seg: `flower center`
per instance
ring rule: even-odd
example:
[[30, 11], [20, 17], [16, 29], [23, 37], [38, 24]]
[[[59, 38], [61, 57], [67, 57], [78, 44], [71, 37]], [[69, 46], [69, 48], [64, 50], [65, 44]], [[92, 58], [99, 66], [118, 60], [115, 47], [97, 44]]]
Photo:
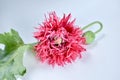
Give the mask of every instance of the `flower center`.
[[62, 38], [58, 37], [60, 38], [56, 38], [55, 40], [55, 44], [56, 44], [60, 45], [62, 42]]

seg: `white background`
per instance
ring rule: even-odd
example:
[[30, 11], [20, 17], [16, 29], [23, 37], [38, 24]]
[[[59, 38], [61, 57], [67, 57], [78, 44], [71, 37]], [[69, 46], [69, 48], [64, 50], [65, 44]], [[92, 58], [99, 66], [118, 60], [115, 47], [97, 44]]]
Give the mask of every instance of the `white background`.
[[[52, 11], [56, 11], [56, 12], [61, 18], [63, 13], [67, 13], [65, 14], [71, 13], [73, 18], [76, 18], [76, 24], [81, 26], [82, 27], [86, 25], [91, 22], [98, 20], [102, 22], [104, 26], [104, 29], [97, 35], [96, 41], [92, 44], [88, 46], [87, 51], [83, 56], [83, 58], [78, 60], [72, 64], [69, 64], [64, 67], [59, 67], [57, 66], [54, 68], [46, 64], [43, 64], [36, 60], [32, 54], [33, 53], [27, 52], [24, 58], [24, 64], [27, 68], [27, 73], [23, 78], [23, 80], [120, 80], [120, 0], [0, 0], [0, 33], [2, 33], [8, 31], [12, 28], [18, 31], [25, 42], [25, 43], [29, 43], [37, 41], [33, 38], [33, 32], [35, 31], [34, 27], [37, 27], [44, 19], [44, 14]], [[98, 26], [93, 26], [96, 27]]]

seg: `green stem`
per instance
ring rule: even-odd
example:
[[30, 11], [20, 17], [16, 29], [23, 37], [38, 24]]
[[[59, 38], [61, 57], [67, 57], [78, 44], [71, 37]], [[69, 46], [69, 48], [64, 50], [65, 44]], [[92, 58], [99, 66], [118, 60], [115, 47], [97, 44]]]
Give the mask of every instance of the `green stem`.
[[29, 49], [32, 50], [33, 50], [33, 45], [34, 47], [37, 43], [38, 42], [34, 42], [34, 43], [23, 44], [25, 45], [29, 45]]
[[26, 45], [33, 45], [33, 46], [38, 43], [36, 42], [32, 43], [24, 44]]
[[96, 34], [100, 32], [102, 30], [103, 26], [101, 22], [99, 21], [95, 21], [82, 28], [82, 30], [84, 30], [92, 26], [92, 25], [99, 24], [100, 26], [100, 27], [97, 31], [93, 32]]

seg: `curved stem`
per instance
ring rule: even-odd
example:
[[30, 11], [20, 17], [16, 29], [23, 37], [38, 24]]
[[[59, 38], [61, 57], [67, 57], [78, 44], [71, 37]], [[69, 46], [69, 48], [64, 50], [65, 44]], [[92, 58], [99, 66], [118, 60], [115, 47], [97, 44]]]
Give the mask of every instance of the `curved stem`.
[[100, 27], [97, 31], [93, 32], [96, 34], [100, 32], [102, 30], [103, 26], [101, 22], [99, 21], [95, 21], [82, 28], [82, 30], [84, 30], [92, 26], [92, 25], [99, 24], [100, 26]]

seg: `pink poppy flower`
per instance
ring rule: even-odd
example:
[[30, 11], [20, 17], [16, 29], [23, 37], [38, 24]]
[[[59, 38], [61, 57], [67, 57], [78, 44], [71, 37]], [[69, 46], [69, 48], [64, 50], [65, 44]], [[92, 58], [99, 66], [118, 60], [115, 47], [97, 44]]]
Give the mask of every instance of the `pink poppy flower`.
[[86, 40], [83, 36], [83, 33], [79, 26], [74, 25], [75, 19], [71, 21], [70, 18], [71, 18], [71, 14], [67, 15], [67, 16], [64, 14], [63, 18], [59, 18], [56, 14], [55, 12], [51, 12], [53, 13], [49, 13], [49, 17], [47, 18], [46, 16], [45, 22], [44, 20], [43, 24], [39, 25], [39, 27], [37, 29], [38, 31], [34, 33], [34, 37], [38, 40], [38, 42], [35, 46], [35, 49], [36, 55], [42, 62], [46, 62], [51, 65], [54, 66], [56, 64], [60, 66], [64, 66], [65, 64], [70, 63], [74, 61], [78, 58], [81, 58], [82, 56], [82, 52], [87, 50], [84, 47]]

